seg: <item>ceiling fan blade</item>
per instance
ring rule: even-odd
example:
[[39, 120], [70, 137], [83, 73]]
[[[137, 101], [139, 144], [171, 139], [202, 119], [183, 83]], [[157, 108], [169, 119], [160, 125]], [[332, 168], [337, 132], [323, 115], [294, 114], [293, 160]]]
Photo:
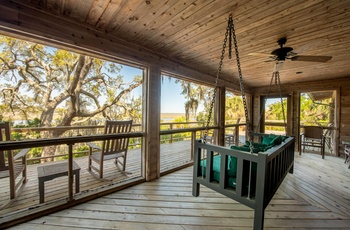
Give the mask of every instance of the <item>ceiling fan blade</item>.
[[300, 46], [299, 46], [293, 50], [293, 53], [299, 54], [304, 52], [308, 50], [312, 50], [313, 49], [319, 45], [327, 41], [328, 40], [324, 39], [318, 38], [320, 39], [315, 39], [307, 42]]
[[296, 55], [298, 56], [294, 56], [290, 58], [293, 61], [301, 61], [318, 62], [326, 62], [332, 59], [332, 56], [312, 56], [300, 55]]
[[274, 57], [274, 55], [263, 53], [250, 53], [247, 55], [253, 56], [268, 57]]

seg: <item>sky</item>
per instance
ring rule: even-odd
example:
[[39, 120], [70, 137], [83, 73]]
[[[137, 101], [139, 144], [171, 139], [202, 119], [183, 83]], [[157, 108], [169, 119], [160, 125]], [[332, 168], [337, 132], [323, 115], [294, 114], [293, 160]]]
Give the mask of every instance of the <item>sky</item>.
[[181, 95], [182, 90], [180, 84], [176, 84], [173, 78], [170, 82], [167, 78], [163, 80], [161, 87], [162, 87], [161, 92], [161, 113], [185, 113], [185, 109], [184, 105], [185, 103], [185, 99], [183, 95]]
[[[162, 86], [161, 93], [161, 113], [185, 113], [184, 105], [185, 101], [185, 99], [181, 93], [182, 90], [180, 84], [176, 84], [174, 79], [173, 78], [170, 82], [168, 78], [165, 78], [162, 83], [161, 88]], [[127, 78], [131, 78], [135, 76], [136, 75], [142, 75], [142, 69], [132, 67], [124, 65], [122, 65], [122, 68], [120, 73], [121, 75], [126, 77]], [[135, 96], [138, 96], [142, 94], [142, 90], [140, 86], [139, 88], [135, 89], [134, 94], [135, 92]]]

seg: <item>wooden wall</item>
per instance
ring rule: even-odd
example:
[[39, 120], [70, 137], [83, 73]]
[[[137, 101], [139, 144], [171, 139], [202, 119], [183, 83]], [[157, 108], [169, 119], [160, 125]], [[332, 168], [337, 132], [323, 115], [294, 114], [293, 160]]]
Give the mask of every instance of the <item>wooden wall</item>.
[[[290, 95], [292, 104], [290, 114], [292, 122], [290, 125], [292, 125], [290, 135], [299, 136], [299, 96], [301, 92], [332, 90], [336, 90], [335, 109], [335, 113], [336, 139], [335, 137], [336, 145], [336, 153], [340, 155], [344, 155], [344, 146], [340, 143], [343, 141], [350, 141], [350, 77], [342, 78], [329, 80], [308, 82], [299, 83], [283, 85], [282, 81], [282, 95]], [[253, 91], [254, 96], [253, 101], [254, 126], [258, 121], [258, 116], [260, 113], [260, 95], [266, 95], [268, 91], [268, 87], [262, 87], [260, 88], [254, 88]], [[279, 95], [278, 87], [273, 87], [270, 91], [269, 95]]]

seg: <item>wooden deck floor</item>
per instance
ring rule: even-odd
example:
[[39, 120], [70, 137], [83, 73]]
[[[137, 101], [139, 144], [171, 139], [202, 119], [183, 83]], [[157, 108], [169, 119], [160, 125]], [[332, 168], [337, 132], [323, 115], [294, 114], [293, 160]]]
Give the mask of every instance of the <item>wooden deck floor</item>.
[[[191, 167], [166, 175], [155, 181], [140, 184], [123, 190], [53, 214], [30, 221], [14, 227], [12, 229], [48, 229], [52, 230], [59, 229], [153, 229], [181, 230], [226, 229], [252, 229], [253, 223], [253, 210], [206, 188], [201, 188], [201, 195], [196, 198], [191, 195], [192, 183], [192, 167]], [[288, 175], [268, 206], [265, 213], [265, 229], [350, 229], [350, 171], [340, 158], [327, 156], [323, 161], [319, 155], [311, 154], [304, 154], [300, 156], [296, 154], [294, 174]]]
[[[37, 164], [35, 165], [28, 165], [27, 171], [28, 179], [28, 183], [24, 190], [16, 200], [8, 207], [0, 211], [0, 225], [1, 223], [1, 218], [6, 217], [20, 210], [32, 209], [58, 201], [67, 199], [68, 195], [68, 176], [60, 177], [50, 181], [45, 182], [45, 204], [39, 205], [39, 198], [37, 172], [37, 167], [44, 165], [44, 164]], [[85, 195], [87, 193], [102, 187], [107, 187], [114, 183], [118, 183], [141, 177], [141, 149], [128, 150], [126, 171], [133, 173], [128, 175], [120, 173], [114, 165], [112, 161], [105, 161], [104, 178], [112, 180], [112, 182], [96, 180], [87, 170], [88, 161], [87, 157], [74, 158], [74, 160], [80, 167], [80, 193], [76, 196]], [[190, 155], [191, 141], [183, 141], [170, 144], [161, 144], [161, 172], [163, 172], [177, 166], [190, 162]], [[0, 207], [9, 197], [9, 183], [7, 178], [0, 180]], [[45, 163], [45, 166], [56, 162]]]

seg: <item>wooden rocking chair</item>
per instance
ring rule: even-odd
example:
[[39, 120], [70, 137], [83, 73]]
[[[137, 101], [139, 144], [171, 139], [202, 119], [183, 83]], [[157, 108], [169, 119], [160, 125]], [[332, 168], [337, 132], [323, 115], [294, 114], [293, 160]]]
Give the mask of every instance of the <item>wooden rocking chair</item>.
[[[26, 167], [26, 155], [30, 149], [26, 148], [21, 150], [16, 154], [11, 150], [0, 151], [0, 179], [9, 178], [10, 192], [10, 200], [2, 204], [0, 202], [0, 210], [5, 208], [9, 206], [20, 194], [23, 190], [27, 182]], [[10, 126], [9, 122], [0, 122], [0, 141], [10, 141], [11, 137], [11, 133]]]
[[[93, 143], [87, 143], [89, 146], [89, 153], [88, 172], [95, 177], [100, 180], [108, 180], [103, 178], [103, 162], [109, 160], [113, 160], [116, 166], [122, 173], [129, 174], [129, 173], [125, 171], [126, 165], [126, 160], [129, 142], [129, 138], [116, 138], [114, 139], [106, 140], [102, 142], [102, 147], [98, 146]], [[132, 120], [127, 121], [106, 121], [104, 130], [104, 134], [127, 133], [131, 132]], [[92, 165], [94, 161], [98, 165], [96, 166]], [[92, 152], [97, 148], [98, 152]]]

